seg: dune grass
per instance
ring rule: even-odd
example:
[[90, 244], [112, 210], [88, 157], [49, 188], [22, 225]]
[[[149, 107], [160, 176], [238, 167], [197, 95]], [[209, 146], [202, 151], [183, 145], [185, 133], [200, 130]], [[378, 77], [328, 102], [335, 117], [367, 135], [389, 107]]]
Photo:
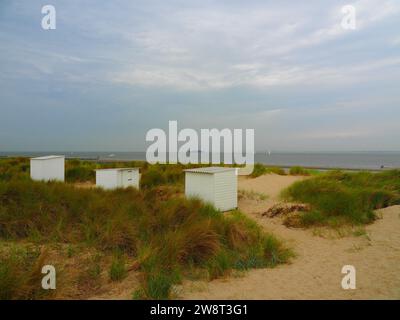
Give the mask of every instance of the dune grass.
[[251, 178], [255, 178], [265, 174], [274, 173], [272, 174], [283, 175], [295, 175], [304, 176], [317, 175], [321, 174], [321, 171], [313, 169], [307, 169], [300, 166], [297, 166], [291, 167], [287, 174], [283, 168], [279, 167], [268, 166], [260, 163], [256, 163], [254, 166], [254, 170], [250, 176]]
[[[186, 165], [178, 164], [149, 164], [144, 161], [104, 162], [88, 161], [76, 159], [71, 159], [65, 161], [65, 179], [67, 183], [88, 182], [95, 183], [95, 169], [121, 167], [141, 167], [141, 188], [150, 188], [167, 184], [170, 185], [183, 186], [184, 182], [184, 174], [183, 170], [198, 167], [207, 166], [209, 165], [190, 164]], [[0, 180], [23, 179], [29, 179], [29, 158], [6, 158], [0, 160]], [[281, 175], [286, 175], [285, 170], [279, 167], [266, 166], [265, 164], [255, 163], [253, 172], [250, 177], [255, 178], [265, 174], [271, 173]], [[289, 175], [316, 175], [321, 172], [317, 170], [307, 169], [297, 166], [289, 170]]]
[[[141, 276], [141, 287], [135, 292], [134, 297], [144, 299], [165, 299], [173, 297], [173, 287], [183, 279], [190, 270], [201, 269], [205, 271], [209, 279], [226, 275], [234, 269], [245, 270], [249, 268], [270, 267], [287, 261], [292, 253], [271, 235], [263, 233], [259, 226], [237, 211], [230, 214], [223, 214], [195, 199], [187, 200], [177, 194], [174, 188], [167, 187], [145, 188], [139, 191], [132, 188], [107, 191], [100, 189], [79, 189], [69, 184], [50, 182], [36, 182], [21, 178], [0, 181], [0, 240], [13, 243], [25, 242], [37, 245], [62, 244], [68, 246], [67, 252], [69, 256], [80, 255], [71, 248], [77, 245], [95, 248], [113, 260], [108, 272], [110, 280], [117, 281], [123, 280], [130, 265], [135, 265]], [[4, 293], [3, 298], [27, 298], [20, 292], [34, 277], [25, 280], [22, 274], [35, 274], [36, 259], [29, 259], [21, 264], [1, 253], [2, 265], [0, 272], [0, 292]], [[88, 271], [92, 280], [99, 272], [97, 266]], [[33, 298], [41, 297], [32, 293]]]
[[400, 203], [400, 170], [393, 170], [378, 173], [364, 172], [353, 173], [338, 171], [329, 172], [316, 177], [297, 182], [284, 191], [282, 195], [285, 199], [310, 204], [312, 210], [293, 217], [289, 217], [286, 222], [288, 225], [295, 226], [327, 225], [334, 226], [339, 226], [345, 224], [360, 225], [370, 223], [376, 218], [374, 210]]
[[277, 167], [272, 167], [266, 166], [262, 164], [258, 163], [257, 162], [254, 166], [254, 168], [252, 174], [251, 173], [250, 177], [255, 178], [265, 174], [272, 173], [280, 175], [286, 175], [285, 171], [281, 168]]
[[[183, 170], [208, 165], [200, 165], [190, 164], [186, 165], [178, 164], [149, 164], [144, 161], [126, 161], [104, 162], [91, 161], [75, 159], [67, 159], [65, 162], [65, 183], [72, 183], [86, 182], [95, 183], [95, 170], [103, 168], [115, 168], [140, 167], [141, 175], [141, 188], [149, 189], [157, 186], [168, 185], [183, 186], [184, 182], [184, 174]], [[20, 158], [8, 158], [0, 159], [0, 181], [21, 180], [30, 180], [30, 167], [29, 158]]]
[[109, 276], [112, 281], [120, 281], [124, 279], [126, 277], [127, 273], [126, 261], [125, 260], [122, 252], [117, 250], [114, 254], [112, 262], [110, 268], [109, 272]]
[[317, 175], [321, 174], [321, 171], [314, 169], [307, 169], [303, 167], [299, 166], [294, 166], [289, 169], [289, 175], [295, 175], [304, 176]]
[[29, 179], [30, 165], [28, 159], [24, 158], [5, 158], [0, 160], [0, 181], [8, 181], [14, 179], [25, 179], [25, 180]]
[[40, 285], [42, 277], [41, 270], [45, 257], [45, 253], [41, 253], [40, 249], [29, 247], [22, 248], [13, 246], [8, 250], [0, 249], [0, 300], [19, 299], [38, 299], [48, 297], [49, 292], [42, 289]]

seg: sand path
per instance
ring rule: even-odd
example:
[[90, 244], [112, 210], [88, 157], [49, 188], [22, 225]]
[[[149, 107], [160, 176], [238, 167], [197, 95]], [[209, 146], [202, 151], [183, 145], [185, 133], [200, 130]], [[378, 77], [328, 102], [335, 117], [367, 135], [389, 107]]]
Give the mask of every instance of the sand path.
[[[315, 230], [308, 230], [290, 229], [282, 225], [280, 218], [271, 219], [263, 217], [259, 214], [278, 201], [280, 191], [301, 177], [271, 175], [265, 175], [255, 179], [240, 179], [238, 189], [251, 190], [269, 195], [267, 200], [243, 199], [239, 201], [240, 209], [254, 219], [267, 230], [285, 240], [287, 244], [293, 248], [297, 255], [290, 264], [282, 265], [272, 269], [251, 270], [241, 277], [220, 279], [209, 282], [185, 282], [180, 289], [179, 298], [188, 299], [400, 299], [400, 206], [395, 206], [377, 211], [383, 218], [366, 227], [366, 234], [361, 236], [347, 236], [338, 238], [324, 237], [315, 234]], [[344, 290], [341, 286], [342, 277], [341, 270], [344, 265], [353, 265], [356, 269], [357, 290]]]

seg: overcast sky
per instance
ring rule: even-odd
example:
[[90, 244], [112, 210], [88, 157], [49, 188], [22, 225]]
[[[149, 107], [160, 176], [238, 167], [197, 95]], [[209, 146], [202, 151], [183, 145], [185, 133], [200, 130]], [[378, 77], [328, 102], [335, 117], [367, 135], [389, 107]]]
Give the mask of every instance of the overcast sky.
[[[122, 151], [145, 150], [145, 133], [152, 128], [167, 128], [169, 120], [177, 120], [179, 128], [254, 128], [257, 150], [400, 150], [400, 0], [322, 1], [283, 1], [251, 0], [202, 1], [63, 0], [0, 0], [0, 151]], [[42, 5], [53, 4], [57, 11], [57, 29], [46, 31], [41, 28]], [[355, 6], [357, 21], [356, 30], [346, 30], [341, 27], [342, 5]]]

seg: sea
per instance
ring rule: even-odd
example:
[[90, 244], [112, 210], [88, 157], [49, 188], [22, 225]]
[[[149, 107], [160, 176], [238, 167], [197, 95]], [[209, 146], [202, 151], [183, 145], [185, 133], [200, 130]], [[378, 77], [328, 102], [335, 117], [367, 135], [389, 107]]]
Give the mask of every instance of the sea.
[[[257, 152], [255, 155], [255, 161], [266, 165], [288, 168], [295, 166], [300, 166], [308, 168], [325, 169], [371, 170], [385, 170], [389, 169], [400, 168], [400, 151], [383, 151], [347, 152], [278, 152], [271, 151], [267, 152]], [[35, 152], [0, 152], [0, 157], [13, 157], [18, 156], [31, 157], [47, 155], [64, 155], [68, 158], [76, 158], [89, 160], [110, 161], [146, 160], [146, 152], [63, 152], [57, 151]]]

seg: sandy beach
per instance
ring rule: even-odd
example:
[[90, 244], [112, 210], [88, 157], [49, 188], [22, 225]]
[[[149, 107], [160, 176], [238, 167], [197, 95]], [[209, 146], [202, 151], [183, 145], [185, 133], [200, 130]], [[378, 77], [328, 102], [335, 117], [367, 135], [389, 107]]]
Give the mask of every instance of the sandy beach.
[[[239, 182], [239, 190], [253, 191], [267, 195], [265, 200], [242, 198], [239, 202], [239, 209], [262, 225], [266, 231], [270, 231], [285, 241], [295, 251], [296, 256], [289, 265], [281, 265], [273, 269], [260, 269], [248, 271], [243, 275], [236, 277], [229, 277], [208, 282], [200, 281], [186, 281], [178, 290], [179, 298], [188, 299], [400, 299], [400, 206], [394, 206], [376, 211], [381, 218], [366, 227], [364, 233], [358, 236], [351, 233], [342, 235], [326, 230], [311, 229], [307, 230], [288, 228], [283, 225], [281, 218], [268, 218], [260, 215], [273, 205], [279, 202], [279, 192], [297, 180], [305, 179], [304, 177], [284, 176], [270, 174], [253, 179], [242, 178]], [[353, 265], [356, 269], [356, 290], [344, 290], [341, 286], [341, 281], [343, 277], [341, 270], [344, 265]]]

